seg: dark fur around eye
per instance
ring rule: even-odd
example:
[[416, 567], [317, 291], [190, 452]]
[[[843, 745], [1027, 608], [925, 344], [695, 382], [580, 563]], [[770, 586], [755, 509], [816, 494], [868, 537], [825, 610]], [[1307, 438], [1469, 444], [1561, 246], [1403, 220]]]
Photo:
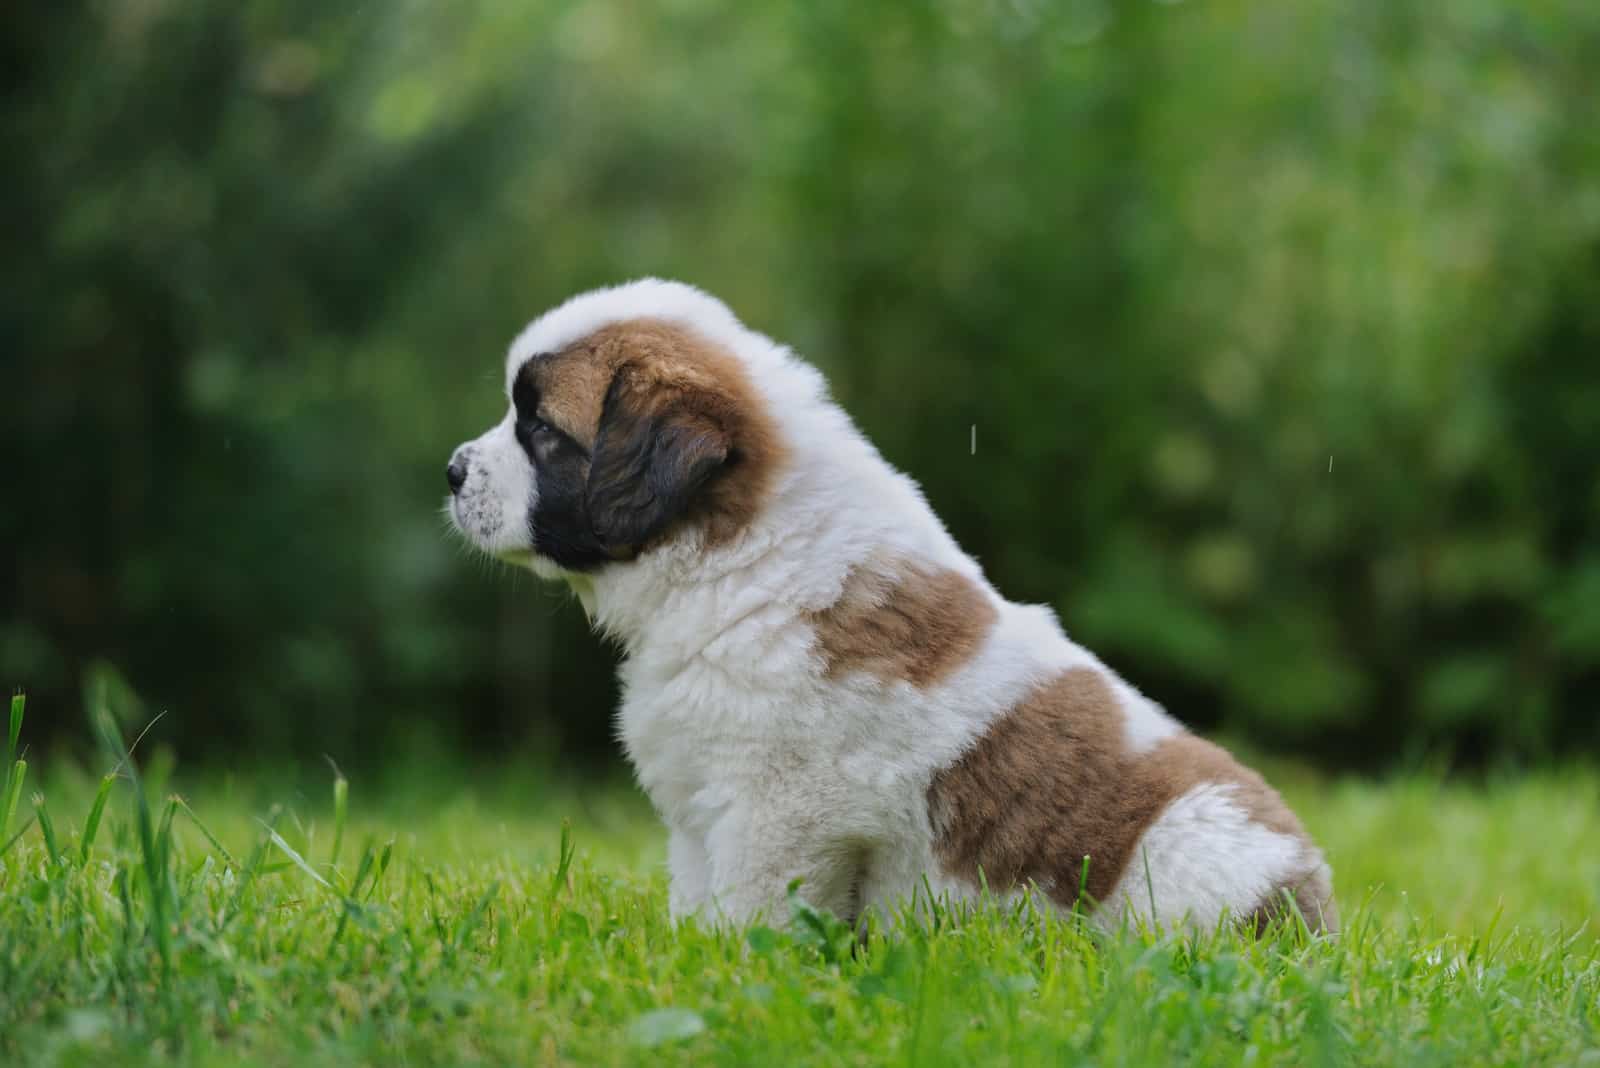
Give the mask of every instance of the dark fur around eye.
[[596, 536], [590, 517], [585, 491], [589, 465], [588, 452], [559, 432], [541, 435], [537, 454], [530, 448], [530, 456], [535, 456], [537, 501], [529, 517], [529, 527], [536, 550], [568, 570], [580, 571], [592, 569], [612, 559], [612, 555]]
[[527, 374], [523, 373], [519, 375], [513, 386], [512, 393], [512, 399], [519, 421], [534, 417], [538, 404], [538, 392], [529, 380]]

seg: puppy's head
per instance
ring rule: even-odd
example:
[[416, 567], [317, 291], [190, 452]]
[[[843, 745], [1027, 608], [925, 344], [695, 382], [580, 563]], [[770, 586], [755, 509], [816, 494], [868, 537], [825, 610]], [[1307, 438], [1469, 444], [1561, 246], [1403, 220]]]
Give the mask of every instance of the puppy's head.
[[552, 577], [629, 561], [666, 540], [691, 532], [710, 547], [737, 535], [756, 513], [780, 455], [775, 425], [740, 353], [742, 329], [720, 303], [688, 287], [652, 281], [579, 297], [536, 321], [513, 345], [507, 367], [508, 411], [496, 426], [456, 450], [447, 468], [450, 514], [457, 528], [479, 548]]

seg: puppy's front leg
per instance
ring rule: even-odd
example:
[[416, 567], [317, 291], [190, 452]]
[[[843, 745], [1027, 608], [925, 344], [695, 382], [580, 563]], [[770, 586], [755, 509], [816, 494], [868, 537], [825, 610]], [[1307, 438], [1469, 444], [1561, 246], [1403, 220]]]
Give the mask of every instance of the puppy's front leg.
[[711, 868], [710, 857], [702, 838], [692, 832], [674, 828], [670, 833], [668, 845], [668, 865], [670, 877], [669, 908], [672, 919], [679, 920], [701, 911], [710, 904]]
[[864, 852], [850, 843], [817, 836], [811, 829], [815, 820], [760, 818], [730, 815], [721, 820], [706, 841], [711, 862], [710, 896], [720, 917], [742, 925], [759, 917], [777, 925], [788, 922], [787, 889], [795, 879], [801, 880], [800, 895], [812, 905], [854, 921]]

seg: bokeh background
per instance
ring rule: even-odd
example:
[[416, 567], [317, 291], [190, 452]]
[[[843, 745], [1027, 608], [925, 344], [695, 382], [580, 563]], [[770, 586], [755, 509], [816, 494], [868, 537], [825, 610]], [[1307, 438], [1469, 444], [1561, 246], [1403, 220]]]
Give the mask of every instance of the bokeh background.
[[842, 401], [1012, 598], [1053, 603], [1070, 632], [1191, 723], [1331, 766], [1377, 767], [1425, 758], [1472, 766], [1600, 752], [1600, 14], [1594, 0], [1298, 0], [1011, 0], [599, 3], [66, 0], [0, 11], [0, 185], [4, 497], [0, 507], [0, 683], [29, 690], [29, 729], [77, 745], [85, 673], [110, 663], [144, 699], [168, 745], [201, 761], [331, 753], [351, 762], [411, 747], [600, 764], [611, 760], [612, 657], [565, 595], [467, 554], [440, 520], [447, 454], [501, 413], [500, 355], [526, 319], [577, 290], [653, 273], [698, 283], [823, 367]]

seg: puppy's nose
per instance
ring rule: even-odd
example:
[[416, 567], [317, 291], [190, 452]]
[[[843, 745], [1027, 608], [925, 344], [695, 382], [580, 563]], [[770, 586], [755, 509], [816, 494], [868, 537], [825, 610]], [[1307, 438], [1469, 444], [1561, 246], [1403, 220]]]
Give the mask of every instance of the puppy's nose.
[[467, 479], [468, 471], [467, 466], [460, 457], [453, 457], [446, 469], [446, 478], [452, 495], [458, 494]]

